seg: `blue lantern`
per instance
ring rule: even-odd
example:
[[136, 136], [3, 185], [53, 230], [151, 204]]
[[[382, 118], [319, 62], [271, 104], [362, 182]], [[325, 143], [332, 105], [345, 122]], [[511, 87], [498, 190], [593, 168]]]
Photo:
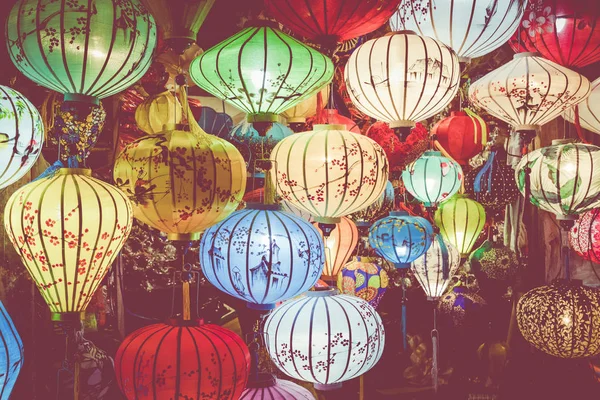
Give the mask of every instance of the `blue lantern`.
[[231, 117], [226, 112], [218, 112], [210, 107], [204, 106], [200, 108], [201, 113], [198, 122], [199, 126], [206, 132], [219, 137], [224, 138], [230, 133], [233, 128], [233, 122]]
[[247, 302], [249, 308], [260, 309], [272, 309], [277, 302], [291, 298], [308, 290], [316, 283], [322, 272], [325, 259], [321, 235], [309, 222], [292, 214], [281, 211], [277, 205], [261, 204], [250, 204], [246, 209], [235, 212], [226, 219], [206, 230], [200, 242], [200, 261], [203, 272], [208, 281], [222, 291]]
[[19, 335], [10, 317], [3, 304], [0, 301], [0, 394], [0, 400], [8, 400], [10, 396], [18, 376], [23, 364], [23, 344]]

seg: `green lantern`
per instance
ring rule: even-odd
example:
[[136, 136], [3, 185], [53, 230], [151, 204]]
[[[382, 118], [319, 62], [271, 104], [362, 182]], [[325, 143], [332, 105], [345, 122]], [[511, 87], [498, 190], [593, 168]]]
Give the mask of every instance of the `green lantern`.
[[269, 26], [265, 20], [263, 26], [249, 27], [213, 47], [192, 61], [189, 69], [191, 78], [200, 88], [246, 112], [248, 116], [248, 122], [252, 122], [258, 131], [257, 123], [261, 123], [265, 126], [258, 133], [264, 133], [271, 124], [276, 121], [279, 114], [315, 94], [332, 80], [334, 70], [333, 63], [329, 58], [277, 29]]
[[463, 257], [468, 256], [471, 251], [484, 227], [486, 220], [486, 215], [483, 207], [480, 203], [459, 194], [441, 204], [434, 215], [435, 224], [440, 228], [440, 232], [444, 239], [449, 242], [457, 248]]

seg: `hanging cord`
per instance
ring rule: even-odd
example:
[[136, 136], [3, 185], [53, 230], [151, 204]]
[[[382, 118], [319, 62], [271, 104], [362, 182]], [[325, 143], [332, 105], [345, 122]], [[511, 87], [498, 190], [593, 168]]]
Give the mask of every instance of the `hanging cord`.
[[439, 332], [437, 328], [437, 302], [433, 302], [433, 328], [431, 332], [432, 346], [432, 368], [431, 370], [432, 382], [434, 390], [437, 393], [439, 385], [439, 367], [438, 363], [439, 349]]
[[[192, 316], [191, 313], [191, 299], [190, 286], [192, 282], [196, 281], [196, 313], [195, 317], [198, 318], [199, 313], [198, 312], [199, 281], [197, 272], [192, 271], [192, 266], [190, 263], [186, 263], [186, 256], [192, 245], [192, 241], [184, 241], [182, 242], [174, 242], [174, 244], [178, 244], [180, 256], [181, 268], [180, 270], [174, 272], [173, 277], [174, 282], [178, 281], [182, 283], [182, 319], [185, 321], [190, 321]], [[177, 285], [173, 283], [170, 318], [175, 317], [175, 305], [176, 289]]]
[[581, 142], [586, 144], [590, 144], [590, 142], [586, 139], [580, 123], [579, 105], [575, 105], [574, 108], [574, 123], [576, 130], [576, 131]]
[[406, 351], [408, 346], [407, 345], [407, 299], [408, 301], [406, 294], [407, 290], [406, 283], [406, 269], [402, 269], [402, 275], [401, 279], [402, 283], [402, 288], [401, 311], [401, 322], [402, 342], [402, 346], [403, 351]]

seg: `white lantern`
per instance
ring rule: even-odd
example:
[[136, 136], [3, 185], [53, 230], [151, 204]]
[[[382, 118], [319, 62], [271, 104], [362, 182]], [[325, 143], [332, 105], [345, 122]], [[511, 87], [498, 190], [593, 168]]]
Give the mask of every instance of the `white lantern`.
[[[411, 269], [414, 275], [426, 294], [428, 300], [437, 300], [443, 295], [452, 277], [459, 268], [461, 259], [459, 251], [453, 245], [446, 241], [438, 233], [426, 253], [414, 261], [411, 265]], [[447, 275], [444, 277], [444, 267], [447, 268]]]
[[[600, 77], [591, 83], [591, 93], [585, 100], [578, 105], [579, 109], [579, 113], [580, 123], [583, 128], [598, 134], [600, 134]], [[575, 117], [574, 109], [569, 109], [562, 116], [569, 122], [574, 123]]]

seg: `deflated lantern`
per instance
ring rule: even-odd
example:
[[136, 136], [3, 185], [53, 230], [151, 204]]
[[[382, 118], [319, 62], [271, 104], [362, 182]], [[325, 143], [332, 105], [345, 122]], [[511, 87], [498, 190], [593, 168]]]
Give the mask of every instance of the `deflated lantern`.
[[423, 255], [412, 262], [411, 267], [415, 277], [424, 291], [428, 300], [438, 300], [444, 294], [452, 277], [457, 271], [460, 265], [461, 258], [459, 252], [453, 245], [446, 241], [438, 233], [435, 237], [429, 249]]
[[593, 209], [582, 214], [571, 229], [569, 235], [569, 242], [571, 247], [575, 252], [586, 260], [590, 260], [595, 263], [600, 263], [600, 209]]
[[0, 301], [0, 354], [3, 354], [0, 358], [0, 400], [9, 400], [14, 386], [23, 365], [24, 353], [23, 344], [18, 332], [3, 304]]
[[389, 281], [387, 273], [377, 262], [377, 258], [363, 257], [355, 257], [352, 261], [348, 262], [340, 272], [337, 277], [337, 286], [341, 293], [358, 297], [366, 301], [376, 309], [386, 291]]
[[462, 166], [467, 165], [470, 159], [481, 152], [487, 142], [488, 130], [487, 123], [480, 117], [472, 112], [453, 111], [450, 116], [439, 121], [431, 130], [431, 134], [436, 136], [437, 140], [446, 152], [457, 162]]
[[358, 243], [359, 234], [356, 226], [352, 220], [343, 216], [327, 236], [321, 229], [318, 223], [313, 223], [320, 233], [324, 241], [325, 263], [321, 279], [330, 282], [335, 282], [339, 273], [354, 251]]
[[[585, 100], [576, 106], [578, 109], [580, 126], [594, 133], [600, 134], [600, 77], [591, 83], [591, 93]], [[568, 121], [575, 124], [575, 112], [573, 108], [564, 112], [562, 116]]]
[[470, 252], [477, 241], [486, 221], [486, 215], [483, 206], [477, 202], [468, 198], [463, 195], [457, 195], [447, 201], [442, 203], [436, 211], [434, 217], [435, 223], [439, 228], [443, 238], [459, 250], [461, 256], [466, 257]]

